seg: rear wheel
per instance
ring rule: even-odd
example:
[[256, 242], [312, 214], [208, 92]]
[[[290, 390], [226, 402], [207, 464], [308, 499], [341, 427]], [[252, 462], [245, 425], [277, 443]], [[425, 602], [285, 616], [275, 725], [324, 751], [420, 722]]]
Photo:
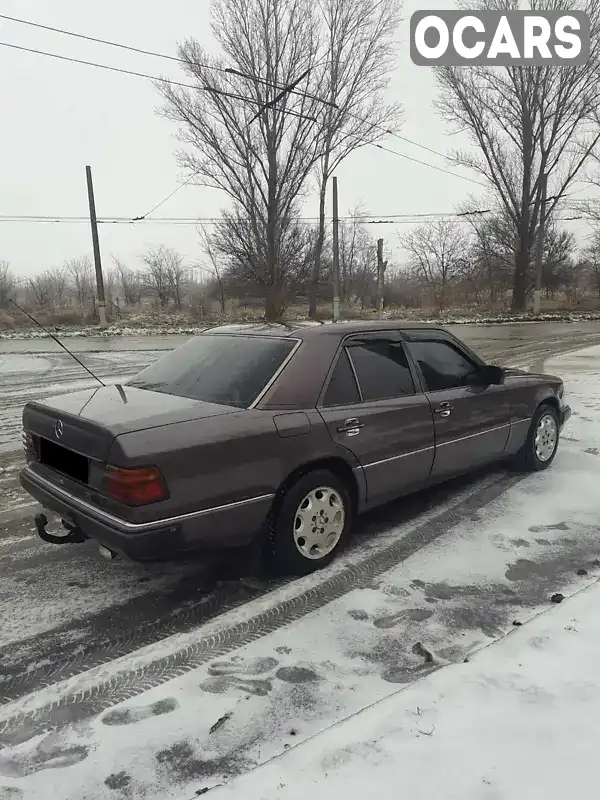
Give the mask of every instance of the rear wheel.
[[347, 486], [341, 478], [327, 470], [316, 470], [303, 476], [286, 490], [271, 523], [269, 552], [273, 566], [278, 573], [303, 575], [310, 573], [329, 564], [343, 547], [352, 524], [353, 512], [352, 498]]
[[559, 438], [559, 414], [553, 406], [544, 404], [539, 406], [532, 419], [525, 444], [517, 456], [517, 465], [522, 469], [528, 471], [540, 471], [548, 468], [554, 460], [558, 446]]

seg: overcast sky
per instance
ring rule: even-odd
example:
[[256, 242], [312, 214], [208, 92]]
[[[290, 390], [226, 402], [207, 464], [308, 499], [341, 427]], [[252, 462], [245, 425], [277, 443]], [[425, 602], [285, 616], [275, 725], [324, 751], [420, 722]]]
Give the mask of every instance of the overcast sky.
[[[0, 215], [81, 216], [87, 214], [85, 165], [92, 165], [98, 217], [138, 216], [146, 213], [184, 179], [174, 157], [176, 126], [156, 115], [159, 99], [151, 81], [60, 61], [0, 46], [0, 92], [2, 112], [0, 158]], [[208, 49], [214, 49], [209, 24], [209, 0], [103, 0], [102, 4], [76, 0], [2, 0], [1, 13], [175, 56], [177, 43], [190, 35]], [[379, 215], [450, 212], [479, 186], [368, 146], [353, 154], [338, 171], [341, 215], [361, 204], [366, 212]], [[414, 0], [405, 3], [397, 66], [389, 93], [406, 107], [402, 135], [442, 153], [465, 143], [449, 134], [434, 110], [435, 88], [431, 70], [412, 65], [408, 53], [408, 20], [412, 11], [433, 6], [438, 9], [455, 7], [451, 0], [424, 3]], [[89, 224], [32, 224], [0, 221], [0, 255], [21, 275], [60, 265], [67, 258], [91, 253]], [[177, 64], [0, 20], [0, 41], [177, 79], [183, 76]], [[135, 267], [148, 244], [163, 244], [177, 248], [190, 263], [202, 257], [194, 226], [145, 224], [100, 226], [102, 258], [108, 266], [113, 254]], [[156, 213], [161, 217], [209, 217], [218, 215], [228, 199], [214, 189], [186, 186]], [[448, 169], [446, 160], [391, 136], [384, 144], [410, 156]], [[407, 225], [372, 226], [374, 235], [385, 237], [388, 249], [398, 258], [397, 236]], [[306, 204], [305, 215], [316, 214], [314, 199]]]

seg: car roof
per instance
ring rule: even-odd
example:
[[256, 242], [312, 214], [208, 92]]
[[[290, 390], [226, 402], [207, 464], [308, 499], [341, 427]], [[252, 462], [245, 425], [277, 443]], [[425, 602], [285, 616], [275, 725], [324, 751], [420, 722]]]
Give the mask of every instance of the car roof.
[[323, 323], [304, 321], [296, 321], [288, 323], [245, 323], [217, 326], [203, 332], [207, 334], [223, 334], [289, 337], [301, 339], [305, 339], [323, 336], [333, 336], [342, 337], [350, 334], [371, 331], [402, 330], [418, 329], [443, 330], [441, 326], [429, 323], [408, 322], [401, 320], [372, 321], [364, 320], [351, 320], [337, 323], [327, 322]]

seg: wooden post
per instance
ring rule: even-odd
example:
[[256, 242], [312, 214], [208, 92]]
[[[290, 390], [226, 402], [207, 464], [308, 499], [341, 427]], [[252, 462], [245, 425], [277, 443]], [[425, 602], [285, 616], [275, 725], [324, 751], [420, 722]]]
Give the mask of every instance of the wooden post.
[[92, 175], [90, 166], [86, 166], [86, 172], [89, 208], [92, 237], [94, 260], [96, 278], [100, 327], [107, 328], [107, 321], [105, 295], [100, 251], [98, 231]]
[[339, 222], [338, 199], [338, 188], [337, 177], [333, 177], [333, 319], [335, 323], [340, 320], [340, 274], [339, 251]]
[[541, 302], [542, 278], [543, 258], [545, 239], [546, 209], [547, 183], [547, 177], [544, 173], [541, 177], [541, 194], [540, 217], [536, 251], [536, 272], [535, 287], [533, 301], [533, 312], [536, 317], [540, 314]]
[[384, 240], [380, 238], [377, 243], [377, 306], [378, 316], [381, 320], [383, 316], [384, 298], [384, 274], [388, 264], [388, 261], [383, 261], [383, 254]]

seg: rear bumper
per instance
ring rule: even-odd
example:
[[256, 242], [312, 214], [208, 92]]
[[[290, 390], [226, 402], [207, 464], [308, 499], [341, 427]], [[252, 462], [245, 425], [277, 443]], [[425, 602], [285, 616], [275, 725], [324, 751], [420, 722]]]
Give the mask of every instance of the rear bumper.
[[566, 405], [560, 409], [560, 426], [561, 430], [570, 418], [572, 413], [570, 406]]
[[115, 552], [137, 561], [161, 560], [196, 550], [212, 550], [248, 544], [256, 536], [263, 526], [271, 507], [273, 495], [267, 495], [166, 519], [159, 519], [142, 524], [129, 522], [116, 517], [77, 498], [48, 481], [27, 467], [21, 472], [20, 481], [22, 488], [44, 507], [78, 528], [89, 538]]

